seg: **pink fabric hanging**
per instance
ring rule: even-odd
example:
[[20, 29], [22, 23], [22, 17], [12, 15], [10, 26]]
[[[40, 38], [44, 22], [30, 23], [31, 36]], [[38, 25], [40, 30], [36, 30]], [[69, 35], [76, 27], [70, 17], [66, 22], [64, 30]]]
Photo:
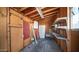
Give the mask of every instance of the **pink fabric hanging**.
[[24, 21], [23, 24], [23, 30], [24, 40], [30, 37], [30, 28], [29, 23]]

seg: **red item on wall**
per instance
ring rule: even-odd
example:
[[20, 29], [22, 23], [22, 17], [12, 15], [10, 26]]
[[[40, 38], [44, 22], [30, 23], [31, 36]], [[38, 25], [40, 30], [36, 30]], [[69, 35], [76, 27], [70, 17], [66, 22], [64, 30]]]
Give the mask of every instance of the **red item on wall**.
[[23, 21], [23, 30], [24, 40], [30, 37], [30, 29], [29, 24], [30, 23]]

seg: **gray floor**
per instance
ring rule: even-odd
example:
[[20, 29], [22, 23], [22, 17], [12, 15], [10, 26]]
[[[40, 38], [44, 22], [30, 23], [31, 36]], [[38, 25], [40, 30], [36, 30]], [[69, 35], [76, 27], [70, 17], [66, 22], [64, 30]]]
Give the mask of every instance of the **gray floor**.
[[46, 39], [38, 39], [37, 43], [38, 42], [37, 44], [34, 42], [23, 49], [22, 48], [21, 52], [61, 52], [61, 50], [58, 45], [53, 41], [55, 40], [48, 38], [44, 38]]

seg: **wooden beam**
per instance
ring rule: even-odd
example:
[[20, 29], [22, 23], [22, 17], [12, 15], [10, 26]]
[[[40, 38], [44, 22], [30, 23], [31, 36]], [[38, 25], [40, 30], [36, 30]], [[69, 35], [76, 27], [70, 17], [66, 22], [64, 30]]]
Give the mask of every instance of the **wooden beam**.
[[[57, 8], [53, 8], [45, 11], [43, 11], [43, 14], [47, 13], [51, 11], [54, 12], [54, 10], [59, 9]], [[32, 15], [32, 17], [38, 16], [40, 14], [34, 14], [36, 15]], [[31, 15], [30, 14], [30, 16], [31, 16]]]
[[39, 15], [38, 12], [35, 12], [26, 16], [33, 16], [37, 14], [37, 17]]
[[30, 12], [36, 9], [33, 7], [29, 7], [27, 8], [21, 12], [24, 13], [25, 17], [26, 15], [25, 14]]
[[48, 15], [45, 15], [45, 18], [50, 17], [55, 15], [59, 15], [56, 13], [55, 12], [52, 16], [52, 14]]
[[39, 18], [35, 19], [32, 20], [37, 21], [41, 19], [42, 18]]
[[41, 19], [41, 17], [36, 17], [31, 19], [38, 20], [36, 19]]
[[52, 14], [59, 12], [57, 11], [53, 11], [55, 12], [51, 12], [43, 15], [46, 16], [51, 14], [54, 15]]
[[57, 7], [46, 7], [42, 9], [44, 11], [50, 9], [55, 8]]
[[27, 8], [29, 7], [23, 7], [19, 10], [20, 12], [26, 9]]
[[39, 20], [39, 18], [35, 19], [33, 17], [33, 21]]
[[60, 10], [58, 9], [54, 9], [56, 10], [52, 10], [48, 12], [43, 13], [46, 14], [53, 12], [58, 11]]
[[[45, 16], [45, 18], [53, 17], [54, 15], [58, 15], [56, 13], [52, 15]], [[34, 20], [38, 21], [42, 18], [38, 18], [34, 19]]]
[[34, 19], [37, 19], [42, 17], [34, 17]]
[[[57, 11], [53, 11], [55, 12], [51, 12], [43, 15], [48, 15], [59, 12]], [[39, 16], [40, 15], [36, 14], [32, 16], [29, 16], [33, 18], [34, 18]]]
[[[29, 15], [37, 11], [35, 10], [34, 10], [30, 12], [25, 14], [25, 15]], [[41, 7], [39, 8], [44, 9], [46, 7]]]
[[32, 14], [33, 13], [37, 11], [35, 10], [34, 10], [30, 12], [25, 14], [26, 15]]
[[[58, 15], [55, 13], [53, 14], [43, 16], [46, 18], [54, 15]], [[32, 19], [42, 19], [39, 17], [35, 17]]]
[[57, 8], [58, 10], [57, 6], [56, 8], [52, 8], [45, 11], [42, 12], [45, 13], [56, 10]]
[[37, 10], [39, 15], [40, 15], [41, 18], [45, 18], [44, 17], [43, 13], [40, 7], [36, 7], [36, 11]]
[[[59, 15], [58, 14], [57, 12], [59, 11], [57, 11], [44, 15], [45, 18], [55, 15]], [[32, 18], [34, 19], [42, 19], [38, 16], [34, 17]]]
[[34, 14], [36, 15], [32, 15], [31, 17], [35, 17], [40, 15], [38, 14]]

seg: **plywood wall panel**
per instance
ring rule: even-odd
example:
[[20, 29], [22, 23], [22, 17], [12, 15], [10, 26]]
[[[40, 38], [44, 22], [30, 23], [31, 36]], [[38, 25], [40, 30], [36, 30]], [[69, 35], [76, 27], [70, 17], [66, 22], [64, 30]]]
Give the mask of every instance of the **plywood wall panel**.
[[79, 29], [78, 31], [74, 30], [72, 30], [71, 33], [71, 51], [75, 51], [73, 52], [78, 51], [79, 51]]
[[59, 17], [66, 17], [67, 15], [67, 7], [61, 7], [59, 11]]
[[10, 19], [10, 25], [13, 26], [19, 26], [21, 22], [20, 21], [21, 19], [15, 15], [11, 14]]
[[9, 23], [10, 29], [10, 33], [11, 47], [11, 51], [15, 51], [13, 52], [17, 51], [20, 51], [23, 47], [23, 21], [21, 17], [23, 16], [11, 9], [10, 10], [10, 25]]
[[7, 26], [6, 23], [6, 8], [0, 8], [0, 51], [7, 51], [7, 37], [6, 26]]
[[11, 28], [11, 51], [12, 51], [16, 52], [14, 51], [20, 51], [23, 47], [23, 43], [22, 32], [22, 28]]
[[61, 40], [60, 44], [61, 42], [61, 49], [66, 52], [67, 50], [67, 46], [66, 41], [62, 40]]
[[[14, 51], [18, 51], [23, 48], [23, 27], [22, 29], [23, 25], [23, 20], [27, 21], [27, 22], [31, 23], [33, 21], [28, 17], [26, 17], [19, 13], [11, 9], [7, 8], [1, 8], [0, 6], [0, 51], [11, 51], [9, 50]], [[26, 43], [27, 46], [28, 41], [29, 43], [31, 39], [29, 39]], [[28, 37], [30, 38], [30, 36]], [[30, 30], [30, 29], [29, 28], [29, 30]]]

